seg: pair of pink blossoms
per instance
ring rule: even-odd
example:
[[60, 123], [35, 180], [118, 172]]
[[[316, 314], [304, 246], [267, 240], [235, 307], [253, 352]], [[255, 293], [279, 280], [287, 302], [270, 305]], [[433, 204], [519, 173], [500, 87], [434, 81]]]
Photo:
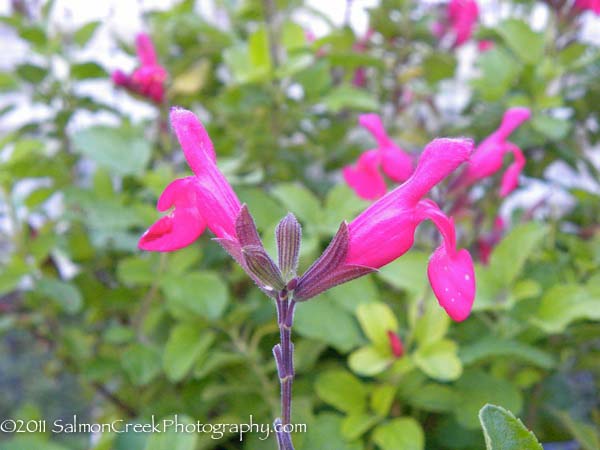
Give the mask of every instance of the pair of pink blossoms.
[[117, 70], [112, 73], [112, 80], [118, 86], [123, 87], [132, 92], [147, 98], [157, 103], [162, 103], [165, 96], [165, 84], [168, 74], [165, 68], [159, 64], [153, 44], [149, 36], [145, 33], [141, 33], [136, 36], [136, 52], [141, 64], [131, 75], [125, 74], [122, 70]]
[[[356, 193], [359, 197], [369, 200], [374, 200], [383, 196], [387, 190], [386, 181], [381, 171], [394, 182], [402, 182], [408, 179], [413, 172], [413, 164], [412, 157], [400, 147], [395, 144], [385, 131], [381, 118], [375, 114], [365, 114], [359, 116], [359, 123], [371, 133], [377, 142], [378, 147], [364, 152], [354, 166], [348, 166], [343, 169], [343, 175], [347, 183]], [[507, 110], [498, 129], [483, 141], [474, 152], [467, 164], [467, 168], [454, 183], [454, 187], [467, 187], [482, 179], [490, 176], [501, 170], [505, 154], [512, 153], [515, 161], [508, 167], [502, 179], [500, 193], [503, 198], [517, 187], [519, 176], [525, 166], [526, 160], [521, 150], [514, 144], [507, 140], [512, 132], [531, 116], [530, 109], [522, 107], [515, 107]]]
[[[422, 220], [431, 219], [440, 231], [444, 242], [431, 256], [427, 271], [432, 288], [441, 305], [454, 320], [463, 320], [469, 315], [475, 295], [475, 282], [472, 258], [466, 250], [457, 250], [453, 220], [447, 217], [432, 200], [422, 199], [433, 187], [468, 159], [473, 149], [472, 141], [467, 139], [436, 139], [426, 146], [414, 172], [407, 181], [370, 206], [348, 225], [348, 249], [340, 271], [351, 270], [357, 266], [377, 269], [400, 257], [413, 245], [415, 229]], [[221, 243], [226, 241], [231, 253], [239, 252], [239, 240], [236, 234], [236, 221], [242, 210], [242, 205], [232, 188], [218, 168], [213, 144], [203, 126], [192, 112], [176, 107], [171, 109], [170, 117], [171, 123], [194, 175], [173, 181], [166, 188], [158, 200], [157, 209], [161, 211], [173, 210], [153, 224], [142, 236], [138, 244], [141, 249], [161, 252], [178, 250], [194, 242], [208, 226]]]

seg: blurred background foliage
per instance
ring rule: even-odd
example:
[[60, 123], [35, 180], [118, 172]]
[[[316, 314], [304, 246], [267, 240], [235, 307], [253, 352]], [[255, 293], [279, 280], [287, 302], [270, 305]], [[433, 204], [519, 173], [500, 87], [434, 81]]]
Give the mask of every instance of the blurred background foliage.
[[[5, 129], [0, 141], [0, 202], [3, 230], [0, 243], [0, 416], [13, 418], [66, 419], [77, 413], [80, 421], [105, 422], [119, 418], [145, 423], [153, 415], [212, 423], [271, 422], [278, 412], [278, 383], [270, 349], [277, 340], [275, 309], [207, 235], [188, 248], [171, 254], [143, 254], [135, 248], [139, 234], [156, 219], [154, 205], [160, 192], [175, 176], [190, 173], [166, 122], [169, 104], [195, 110], [214, 141], [221, 168], [254, 215], [268, 246], [272, 249], [274, 225], [291, 209], [304, 225], [303, 267], [316, 257], [342, 221], [350, 219], [366, 206], [343, 182], [340, 170], [374, 142], [356, 125], [359, 112], [378, 112], [396, 143], [417, 154], [433, 137], [467, 135], [479, 142], [495, 129], [509, 106], [530, 106], [534, 115], [513, 138], [528, 158], [520, 188], [504, 202], [497, 195], [497, 179], [487, 180], [474, 188], [472, 204], [455, 218], [461, 243], [477, 258], [477, 243], [491, 231], [496, 217], [502, 215], [508, 225], [488, 264], [477, 263], [478, 292], [473, 315], [464, 323], [452, 324], [437, 304], [426, 281], [426, 261], [437, 240], [428, 224], [419, 228], [415, 249], [378, 273], [335, 289], [298, 307], [295, 329], [297, 376], [293, 421], [308, 424], [308, 432], [294, 436], [298, 450], [482, 449], [485, 445], [477, 414], [485, 402], [499, 404], [517, 414], [542, 442], [566, 442], [545, 448], [599, 449], [600, 316], [599, 146], [600, 49], [578, 38], [580, 14], [565, 14], [565, 2], [506, 1], [494, 25], [479, 25], [473, 39], [494, 41], [491, 50], [477, 52], [474, 41], [457, 50], [432, 36], [430, 25], [445, 13], [442, 5], [396, 0], [384, 0], [368, 12], [370, 29], [376, 30], [359, 52], [354, 45], [363, 38], [349, 27], [330, 24], [330, 31], [314, 39], [296, 18], [299, 12], [319, 20], [329, 20], [300, 0], [217, 1], [228, 27], [206, 21], [191, 0], [186, 0], [165, 11], [148, 11], [144, 18], [162, 64], [169, 72], [167, 100], [143, 120], [83, 88], [92, 81], [108, 80], [113, 69], [83, 52], [102, 24], [96, 21], [68, 31], [50, 25], [52, 1], [28, 10], [26, 2], [14, 2], [14, 12], [0, 20], [24, 43], [30, 58], [0, 75], [1, 92], [47, 108], [48, 114]], [[273, 438], [266, 443], [251, 434], [241, 443], [238, 436], [114, 434], [94, 435], [52, 435], [45, 433], [1, 437], [0, 449], [275, 449]], [[396, 357], [388, 344], [387, 330], [394, 330], [404, 342], [405, 355]], [[456, 200], [441, 186], [433, 196], [448, 211]], [[547, 13], [544, 29], [531, 28], [532, 11], [541, 8]], [[133, 53], [133, 42], [115, 38], [123, 52]], [[353, 83], [357, 69], [364, 70], [364, 84]], [[9, 103], [0, 112], [7, 118], [17, 105]], [[84, 126], [74, 118], [83, 113], [92, 118]], [[112, 121], [94, 123], [102, 115]]]

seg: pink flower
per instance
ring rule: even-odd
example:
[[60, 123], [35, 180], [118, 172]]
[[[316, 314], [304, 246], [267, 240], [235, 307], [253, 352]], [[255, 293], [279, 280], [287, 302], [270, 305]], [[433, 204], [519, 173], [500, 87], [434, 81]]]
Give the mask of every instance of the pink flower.
[[183, 248], [197, 239], [207, 227], [219, 238], [236, 240], [235, 220], [241, 210], [241, 205], [234, 191], [216, 165], [216, 158], [212, 142], [201, 123], [192, 112], [179, 108], [172, 108], [170, 115], [171, 123], [194, 175], [176, 180], [169, 184], [158, 200], [157, 209], [162, 212], [174, 207], [172, 211], [155, 222], [141, 237], [138, 246], [145, 250], [166, 252]]
[[530, 109], [522, 107], [515, 107], [506, 111], [501, 124], [498, 129], [478, 145], [469, 162], [466, 170], [458, 181], [457, 186], [467, 187], [479, 180], [493, 175], [502, 168], [504, 155], [511, 152], [514, 157], [514, 161], [504, 175], [501, 185], [500, 195], [504, 197], [514, 190], [518, 183], [518, 177], [525, 164], [525, 159], [520, 149], [515, 145], [507, 141], [510, 134], [531, 116]]
[[388, 330], [387, 333], [392, 354], [396, 358], [401, 358], [404, 354], [404, 347], [402, 341], [398, 335], [394, 332], [392, 330]]
[[495, 45], [493, 41], [489, 40], [481, 40], [477, 42], [477, 47], [479, 51], [479, 52], [483, 53], [492, 49]]
[[[368, 29], [364, 36], [356, 42], [353, 46], [353, 50], [358, 53], [362, 53], [366, 52], [369, 39], [371, 38], [375, 31], [372, 29]], [[367, 80], [366, 74], [367, 76], [366, 67], [360, 67], [355, 70], [352, 82], [354, 86], [359, 87], [365, 87]]]
[[494, 222], [494, 226], [492, 231], [480, 237], [477, 241], [477, 246], [480, 259], [482, 263], [487, 265], [489, 262], [491, 254], [495, 246], [499, 243], [506, 228], [505, 222], [501, 217], [497, 217]]
[[595, 15], [600, 15], [600, 0], [575, 0], [574, 6], [575, 8], [583, 11], [588, 10], [592, 11]]
[[359, 197], [370, 200], [376, 199], [384, 195], [387, 189], [386, 184], [380, 169], [392, 180], [396, 182], [402, 182], [409, 178], [412, 172], [412, 161], [410, 156], [390, 139], [385, 130], [381, 118], [376, 114], [364, 114], [359, 116], [359, 124], [368, 130], [377, 141], [378, 147], [364, 152], [359, 158], [355, 166], [348, 166], [343, 169], [343, 175], [349, 186], [353, 188]]
[[139, 33], [136, 38], [136, 51], [141, 64], [130, 76], [119, 70], [114, 71], [112, 75], [112, 79], [115, 84], [123, 87], [132, 92], [150, 99], [157, 103], [161, 103], [164, 99], [165, 89], [165, 83], [168, 75], [166, 69], [158, 63], [157, 58], [153, 44], [149, 36], [144, 33]]
[[472, 141], [464, 139], [436, 139], [426, 146], [412, 175], [405, 183], [390, 192], [369, 207], [348, 225], [349, 241], [345, 264], [349, 266], [363, 266], [373, 268], [379, 268], [402, 256], [414, 244], [414, 233], [419, 223], [426, 219], [431, 219], [440, 231], [444, 242], [433, 254], [429, 262], [428, 275], [433, 290], [441, 305], [454, 320], [460, 321], [465, 319], [469, 313], [475, 296], [475, 282], [473, 264], [469, 253], [465, 250], [457, 250], [453, 223], [432, 200], [421, 200], [430, 190], [468, 159], [473, 148]]
[[436, 38], [440, 39], [447, 34], [451, 34], [453, 38], [453, 44], [456, 48], [469, 40], [472, 34], [479, 15], [479, 11], [478, 6], [475, 0], [450, 0], [447, 6], [446, 13], [446, 17], [445, 21], [437, 21], [432, 24], [431, 31]]

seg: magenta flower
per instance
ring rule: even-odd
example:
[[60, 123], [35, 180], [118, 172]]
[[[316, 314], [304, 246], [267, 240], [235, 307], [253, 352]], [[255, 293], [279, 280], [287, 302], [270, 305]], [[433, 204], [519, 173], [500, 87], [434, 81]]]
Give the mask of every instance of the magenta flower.
[[379, 168], [392, 180], [396, 182], [402, 182], [409, 178], [412, 172], [413, 165], [411, 157], [391, 140], [384, 129], [381, 118], [376, 114], [364, 114], [359, 116], [359, 124], [368, 130], [377, 141], [378, 147], [364, 152], [359, 158], [355, 166], [346, 166], [343, 170], [343, 175], [348, 185], [353, 188], [359, 197], [369, 200], [374, 200], [383, 196], [387, 189], [385, 180]]
[[590, 10], [591, 11], [596, 15], [600, 15], [600, 0], [575, 0], [574, 7], [574, 8], [578, 9], [582, 11]]
[[472, 156], [465, 171], [457, 182], [456, 186], [467, 187], [479, 180], [490, 176], [502, 169], [504, 154], [513, 153], [514, 161], [505, 172], [501, 184], [500, 195], [504, 197], [514, 190], [518, 183], [518, 178], [526, 162], [521, 150], [514, 144], [507, 141], [510, 134], [531, 116], [530, 109], [522, 107], [515, 107], [507, 110], [504, 115], [500, 127], [483, 141], [478, 146]]
[[475, 296], [475, 281], [472, 259], [466, 250], [457, 250], [453, 223], [432, 200], [421, 200], [432, 188], [456, 169], [462, 163], [468, 160], [473, 148], [472, 141], [464, 139], [436, 139], [426, 147], [413, 174], [405, 183], [393, 190], [373, 204], [348, 225], [349, 246], [345, 261], [346, 266], [379, 268], [402, 256], [414, 244], [414, 233], [419, 223], [426, 219], [431, 219], [440, 231], [444, 242], [434, 253], [429, 261], [428, 275], [432, 288], [441, 305], [454, 320], [460, 321], [465, 319], [469, 313]]
[[174, 207], [169, 214], [161, 218], [142, 235], [138, 244], [140, 249], [164, 252], [172, 251], [185, 247], [197, 239], [207, 227], [219, 238], [236, 240], [235, 221], [241, 209], [241, 205], [234, 191], [216, 165], [216, 158], [212, 142], [202, 125], [192, 112], [179, 108], [172, 108], [170, 115], [171, 123], [184, 152], [186, 159], [195, 175], [176, 180], [169, 184], [158, 200], [157, 209], [162, 212]]
[[472, 34], [479, 15], [479, 11], [477, 3], [475, 0], [450, 0], [447, 9], [447, 13], [450, 24], [450, 28], [455, 37], [454, 46], [459, 46], [469, 40]]
[[161, 103], [164, 99], [165, 91], [165, 83], [168, 75], [166, 69], [159, 64], [153, 44], [148, 34], [141, 33], [136, 36], [136, 51], [141, 64], [131, 75], [127, 75], [123, 71], [119, 70], [114, 71], [112, 75], [113, 82], [117, 85], [123, 87], [132, 92], [148, 98], [157, 103]]

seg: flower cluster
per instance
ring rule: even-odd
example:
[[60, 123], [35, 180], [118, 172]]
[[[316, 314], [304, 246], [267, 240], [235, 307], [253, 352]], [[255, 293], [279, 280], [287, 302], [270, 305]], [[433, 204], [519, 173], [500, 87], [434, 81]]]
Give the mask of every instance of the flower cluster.
[[393, 181], [402, 182], [409, 178], [413, 170], [413, 164], [411, 156], [393, 142], [385, 131], [381, 118], [375, 114], [364, 114], [359, 116], [359, 124], [368, 130], [374, 137], [378, 146], [374, 149], [365, 151], [354, 166], [348, 166], [343, 169], [343, 175], [347, 183], [356, 193], [359, 197], [369, 200], [374, 200], [383, 196], [387, 190], [386, 183], [380, 169]]
[[165, 95], [165, 83], [168, 75], [166, 69], [158, 63], [156, 54], [153, 43], [148, 35], [144, 33], [139, 33], [136, 38], [136, 51], [141, 64], [130, 76], [119, 69], [112, 73], [112, 79], [115, 84], [124, 88], [132, 92], [147, 98], [157, 103], [162, 103]]
[[432, 188], [469, 158], [473, 148], [472, 141], [465, 139], [436, 139], [426, 146], [413, 173], [407, 181], [374, 203], [349, 224], [343, 222], [338, 232], [321, 257], [300, 277], [285, 274], [293, 263], [281, 263], [298, 257], [297, 245], [288, 243], [299, 241], [299, 231], [286, 232], [297, 229], [295, 218], [284, 219], [278, 228], [278, 243], [281, 255], [294, 254], [294, 258], [284, 257], [278, 267], [270, 258], [264, 249], [246, 206], [241, 204], [232, 188], [217, 167], [215, 153], [211, 140], [199, 120], [189, 111], [174, 107], [171, 111], [171, 123], [194, 175], [173, 181], [159, 197], [157, 208], [162, 211], [175, 207], [170, 213], [161, 218], [144, 233], [139, 242], [140, 248], [153, 251], [172, 251], [189, 245], [208, 227], [217, 237], [219, 242], [244, 269], [267, 295], [274, 297], [293, 289], [295, 301], [305, 301], [334, 286], [371, 272], [402, 256], [413, 244], [416, 227], [424, 220], [431, 219], [441, 233], [444, 242], [432, 255], [427, 270], [430, 283], [441, 305], [454, 320], [464, 320], [470, 312], [475, 293], [475, 280], [472, 260], [467, 250], [457, 250], [453, 223], [432, 200], [422, 199]]

